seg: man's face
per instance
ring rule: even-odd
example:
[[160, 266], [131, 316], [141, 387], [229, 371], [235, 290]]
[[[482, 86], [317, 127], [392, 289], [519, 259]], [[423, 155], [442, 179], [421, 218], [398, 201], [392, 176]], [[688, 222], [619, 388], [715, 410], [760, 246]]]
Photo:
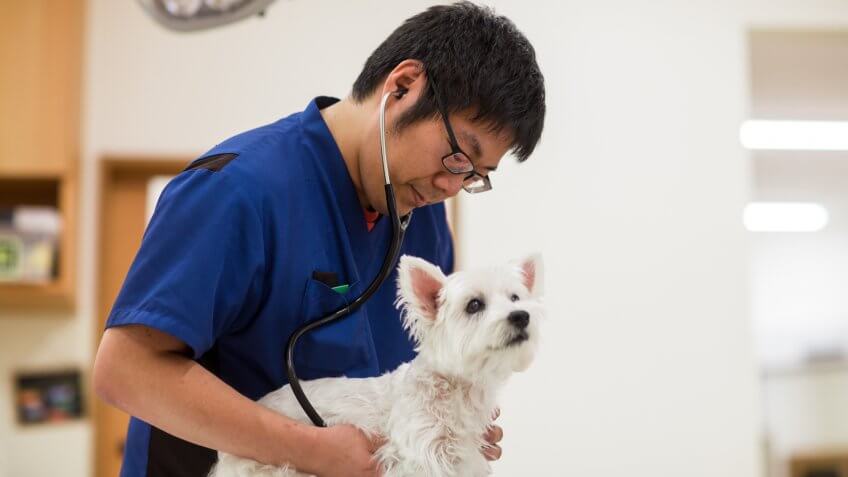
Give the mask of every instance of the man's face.
[[[389, 102], [405, 102], [387, 110], [387, 158], [399, 214], [405, 215], [415, 208], [443, 201], [458, 194], [462, 190], [462, 182], [469, 174], [452, 174], [443, 165], [442, 158], [452, 152], [446, 127], [441, 117], [418, 121], [397, 132], [393, 123], [414, 100], [406, 97], [401, 100], [390, 99]], [[486, 124], [470, 121], [470, 113], [456, 113], [448, 116], [459, 146], [470, 158], [477, 173], [486, 176], [495, 170], [510, 147], [510, 139], [507, 134], [489, 131]], [[360, 169], [363, 191], [370, 205], [383, 215], [388, 213], [385, 198], [383, 174], [379, 143], [379, 121], [374, 121], [374, 126], [369, 128], [366, 145], [362, 150]]]

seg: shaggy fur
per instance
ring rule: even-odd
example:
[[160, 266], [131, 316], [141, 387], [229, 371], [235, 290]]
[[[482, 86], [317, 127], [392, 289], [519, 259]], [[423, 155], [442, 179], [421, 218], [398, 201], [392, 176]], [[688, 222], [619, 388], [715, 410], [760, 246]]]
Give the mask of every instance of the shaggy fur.
[[[405, 256], [400, 260], [398, 304], [403, 310], [404, 325], [416, 342], [417, 358], [382, 376], [362, 379], [328, 378], [301, 383], [315, 408], [329, 425], [352, 424], [370, 435], [383, 435], [387, 442], [374, 454], [384, 468], [384, 477], [473, 477], [490, 475], [490, 467], [481, 453], [484, 432], [491, 423], [498, 392], [512, 372], [525, 370], [533, 360], [539, 337], [538, 323], [542, 315], [542, 262], [538, 255], [505, 266], [455, 273], [447, 277], [435, 266], [421, 259]], [[294, 469], [271, 466], [219, 452], [219, 460], [209, 477], [285, 477], [304, 476]], [[309, 422], [287, 385], [261, 399], [260, 404], [303, 422]]]

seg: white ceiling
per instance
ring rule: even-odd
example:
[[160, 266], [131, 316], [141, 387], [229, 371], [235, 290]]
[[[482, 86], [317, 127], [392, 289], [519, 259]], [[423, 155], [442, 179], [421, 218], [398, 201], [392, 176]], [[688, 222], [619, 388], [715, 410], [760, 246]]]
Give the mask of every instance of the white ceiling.
[[[751, 118], [762, 119], [848, 120], [848, 31], [776, 30], [756, 30], [749, 34], [751, 85]], [[838, 200], [848, 202], [848, 152], [779, 151], [757, 151], [751, 154], [754, 160], [755, 196], [762, 200], [790, 200], [805, 196], [809, 200]], [[835, 189], [823, 184], [846, 184], [839, 200], [834, 196]], [[781, 190], [787, 197], [774, 197], [781, 194]]]

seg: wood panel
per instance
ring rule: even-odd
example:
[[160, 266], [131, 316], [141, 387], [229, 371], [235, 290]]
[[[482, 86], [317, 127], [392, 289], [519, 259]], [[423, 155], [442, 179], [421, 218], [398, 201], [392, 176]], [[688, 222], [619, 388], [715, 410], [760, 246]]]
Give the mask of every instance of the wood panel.
[[[158, 175], [174, 175], [184, 168], [189, 159], [161, 160], [127, 159], [107, 159], [102, 162], [101, 173], [99, 252], [98, 288], [98, 318], [95, 333], [95, 346], [99, 345], [104, 325], [113, 304], [141, 242], [145, 224], [147, 185], [151, 177]], [[95, 427], [95, 468], [97, 477], [113, 477], [119, 474], [129, 415], [95, 398], [92, 411]]]
[[79, 153], [82, 41], [84, 0], [0, 0], [0, 175], [43, 173], [63, 174], [77, 161]]

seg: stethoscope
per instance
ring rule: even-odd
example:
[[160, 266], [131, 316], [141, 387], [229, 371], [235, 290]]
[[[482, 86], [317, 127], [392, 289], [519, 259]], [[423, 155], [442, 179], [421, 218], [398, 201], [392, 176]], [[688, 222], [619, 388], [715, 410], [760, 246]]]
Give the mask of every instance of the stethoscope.
[[379, 126], [381, 131], [380, 140], [380, 148], [384, 177], [385, 196], [392, 228], [392, 239], [379, 272], [364, 292], [347, 305], [319, 319], [303, 324], [294, 331], [290, 337], [286, 349], [286, 366], [289, 383], [296, 398], [304, 411], [315, 425], [321, 427], [326, 427], [325, 423], [306, 397], [295, 371], [293, 355], [297, 340], [305, 334], [340, 319], [352, 313], [368, 300], [379, 288], [389, 276], [397, 260], [404, 235], [411, 219], [412, 212], [401, 218], [398, 213], [393, 188], [390, 181], [387, 159], [385, 117], [386, 107], [389, 98], [393, 96], [399, 99], [407, 92], [404, 88], [398, 91], [385, 93], [380, 104]]

